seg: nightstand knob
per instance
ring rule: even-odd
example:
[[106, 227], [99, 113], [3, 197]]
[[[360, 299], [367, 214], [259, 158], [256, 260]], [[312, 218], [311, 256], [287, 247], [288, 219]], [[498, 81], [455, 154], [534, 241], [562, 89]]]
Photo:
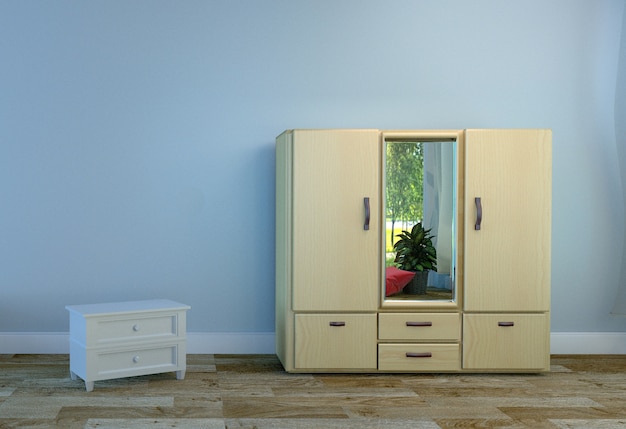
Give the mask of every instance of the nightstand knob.
[[133, 360], [134, 363], [138, 363], [140, 359], [141, 358], [137, 355], [135, 356], [134, 356], [132, 360]]
[[138, 324], [134, 324], [136, 325], [133, 325], [132, 330], [136, 332], [140, 330], [140, 328]]

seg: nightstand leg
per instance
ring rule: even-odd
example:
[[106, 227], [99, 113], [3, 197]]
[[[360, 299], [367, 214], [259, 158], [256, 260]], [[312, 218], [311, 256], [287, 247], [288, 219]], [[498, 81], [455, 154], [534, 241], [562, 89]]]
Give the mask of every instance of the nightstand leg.
[[178, 370], [180, 371], [176, 371], [176, 376], [177, 380], [181, 380], [184, 379], [185, 375], [185, 370]]
[[86, 391], [89, 392], [93, 391], [94, 387], [94, 381], [89, 381], [91, 382], [85, 381], [85, 383]]

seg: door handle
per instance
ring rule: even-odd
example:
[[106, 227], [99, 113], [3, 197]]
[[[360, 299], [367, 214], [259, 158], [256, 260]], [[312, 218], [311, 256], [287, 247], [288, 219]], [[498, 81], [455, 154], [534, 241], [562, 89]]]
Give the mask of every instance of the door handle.
[[363, 229], [365, 230], [369, 230], [370, 218], [370, 201], [369, 197], [364, 197], [365, 216], [365, 220]]
[[475, 230], [479, 230], [481, 229], [482, 217], [483, 216], [482, 211], [481, 197], [476, 197], [475, 200], [476, 210], [477, 210], [475, 226]]

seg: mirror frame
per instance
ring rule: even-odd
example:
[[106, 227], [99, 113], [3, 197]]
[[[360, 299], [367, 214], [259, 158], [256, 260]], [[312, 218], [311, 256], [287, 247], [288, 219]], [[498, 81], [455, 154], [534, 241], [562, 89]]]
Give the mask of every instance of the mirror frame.
[[[381, 173], [382, 179], [380, 200], [382, 203], [380, 209], [380, 246], [382, 250], [380, 258], [380, 279], [379, 283], [380, 295], [380, 308], [387, 310], [458, 310], [462, 308], [464, 279], [463, 275], [464, 247], [464, 228], [465, 194], [464, 189], [465, 165], [464, 160], [465, 146], [463, 130], [415, 130], [397, 131], [391, 130], [389, 131], [381, 131], [380, 139], [381, 161]], [[394, 300], [386, 299], [385, 259], [386, 231], [385, 227], [386, 177], [385, 171], [386, 155], [386, 141], [445, 141], [456, 141], [457, 186], [456, 241], [455, 274], [455, 296], [453, 301], [441, 300]]]

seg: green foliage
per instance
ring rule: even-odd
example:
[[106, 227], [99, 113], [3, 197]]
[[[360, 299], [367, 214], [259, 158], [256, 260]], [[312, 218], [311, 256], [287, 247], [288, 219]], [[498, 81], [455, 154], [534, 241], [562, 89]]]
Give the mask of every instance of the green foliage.
[[423, 208], [423, 144], [419, 142], [409, 142], [393, 141], [386, 144], [386, 217], [393, 222], [400, 221], [408, 221], [422, 218]]
[[437, 270], [436, 250], [432, 242], [433, 237], [430, 233], [431, 229], [425, 230], [420, 221], [409, 231], [405, 230], [398, 234], [399, 240], [393, 245], [396, 252], [396, 263], [399, 268], [408, 271], [414, 271]]

